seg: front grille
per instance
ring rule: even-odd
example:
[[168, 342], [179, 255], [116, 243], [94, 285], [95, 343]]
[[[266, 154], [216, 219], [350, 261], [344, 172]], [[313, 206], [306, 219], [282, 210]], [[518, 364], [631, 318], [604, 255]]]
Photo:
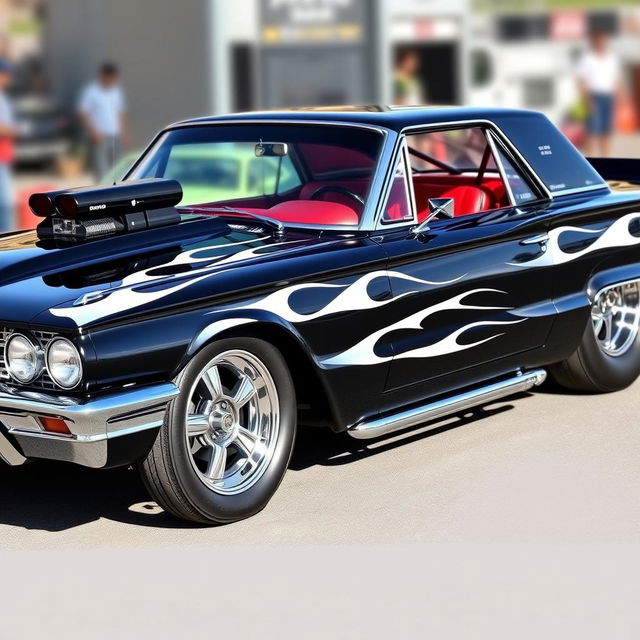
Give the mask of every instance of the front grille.
[[[0, 380], [4, 381], [8, 381], [12, 380], [9, 375], [5, 360], [4, 349], [6, 342], [12, 334], [18, 330], [5, 327], [0, 327]], [[55, 390], [59, 389], [50, 377], [45, 367], [43, 373], [25, 387], [35, 388], [45, 390]], [[34, 339], [39, 343], [44, 353], [49, 343], [57, 334], [53, 332], [43, 331], [28, 331], [28, 336]]]

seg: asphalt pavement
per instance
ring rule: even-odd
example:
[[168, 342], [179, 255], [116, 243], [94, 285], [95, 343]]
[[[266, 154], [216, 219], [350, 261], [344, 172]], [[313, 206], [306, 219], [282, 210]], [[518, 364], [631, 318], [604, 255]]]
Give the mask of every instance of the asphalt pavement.
[[41, 461], [18, 468], [0, 467], [0, 549], [184, 547], [259, 544], [366, 544], [420, 542], [524, 542], [571, 543], [616, 542], [637, 543], [640, 539], [640, 434], [637, 417], [640, 412], [639, 382], [627, 390], [607, 395], [576, 395], [548, 388], [496, 402], [475, 413], [431, 423], [422, 428], [377, 441], [360, 441], [319, 428], [301, 432], [290, 467], [281, 487], [267, 508], [255, 517], [232, 525], [211, 528], [189, 525], [172, 518], [150, 502], [135, 471], [123, 469], [100, 471]]

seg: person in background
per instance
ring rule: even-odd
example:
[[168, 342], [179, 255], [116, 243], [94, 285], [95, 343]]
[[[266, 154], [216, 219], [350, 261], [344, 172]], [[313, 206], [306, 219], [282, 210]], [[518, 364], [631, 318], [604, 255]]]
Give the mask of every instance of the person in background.
[[125, 109], [125, 99], [123, 90], [119, 82], [119, 70], [115, 64], [108, 62], [100, 66], [98, 79], [85, 87], [81, 94], [78, 109], [82, 124], [89, 137], [91, 145], [91, 153], [92, 167], [96, 180], [100, 180], [102, 177], [119, 158], [123, 146], [127, 147], [129, 143], [129, 132]]
[[423, 104], [426, 100], [425, 90], [418, 77], [421, 65], [420, 56], [415, 50], [403, 48], [397, 51], [395, 62], [393, 77], [393, 88], [394, 104], [399, 105], [416, 105]]
[[588, 110], [586, 151], [586, 155], [594, 155], [598, 154], [605, 157], [610, 155], [616, 97], [622, 92], [622, 85], [619, 59], [609, 46], [609, 41], [607, 33], [603, 31], [594, 31], [591, 36], [589, 49], [585, 52], [578, 65], [578, 79], [580, 91]]
[[12, 80], [12, 69], [10, 63], [4, 59], [0, 59], [0, 232], [12, 231], [15, 226], [13, 197], [11, 179], [11, 171], [14, 153], [14, 143], [15, 131], [12, 107], [7, 96], [6, 91]]

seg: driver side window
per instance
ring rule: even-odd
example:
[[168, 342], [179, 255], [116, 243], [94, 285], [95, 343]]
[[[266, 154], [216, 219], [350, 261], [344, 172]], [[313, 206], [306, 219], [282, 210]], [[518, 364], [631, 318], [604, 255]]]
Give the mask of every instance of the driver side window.
[[484, 129], [479, 127], [468, 127], [424, 132], [406, 136], [412, 172], [412, 181], [415, 194], [418, 221], [422, 222], [430, 213], [430, 202], [434, 199], [447, 199], [454, 217], [467, 215], [504, 207], [510, 204], [507, 190], [491, 144]]

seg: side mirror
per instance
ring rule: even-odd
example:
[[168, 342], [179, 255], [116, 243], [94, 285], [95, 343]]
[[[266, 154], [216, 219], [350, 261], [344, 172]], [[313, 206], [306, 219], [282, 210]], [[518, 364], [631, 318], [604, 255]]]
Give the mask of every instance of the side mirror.
[[429, 230], [429, 224], [431, 220], [438, 216], [445, 218], [454, 218], [454, 202], [453, 198], [430, 198], [428, 201], [429, 213], [424, 221], [412, 229], [413, 235], [418, 236]]

